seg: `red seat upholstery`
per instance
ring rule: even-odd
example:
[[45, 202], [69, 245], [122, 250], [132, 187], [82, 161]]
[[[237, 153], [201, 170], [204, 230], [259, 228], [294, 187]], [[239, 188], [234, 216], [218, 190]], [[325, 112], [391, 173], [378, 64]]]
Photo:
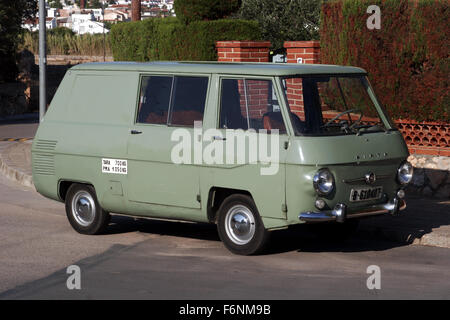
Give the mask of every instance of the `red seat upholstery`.
[[[194, 121], [203, 121], [203, 115], [201, 112], [190, 110], [185, 111], [176, 111], [172, 112], [171, 124], [176, 125], [192, 127], [194, 126]], [[167, 112], [162, 113], [161, 115], [153, 112], [149, 114], [146, 120], [147, 123], [163, 124], [167, 124]]]
[[194, 121], [202, 121], [203, 119], [203, 114], [200, 112], [192, 110], [188, 110], [184, 111], [176, 111], [172, 112], [172, 116], [171, 123], [175, 125], [188, 126], [194, 126]]
[[268, 112], [263, 115], [263, 121], [264, 129], [268, 130], [269, 134], [271, 132], [270, 131], [274, 129], [278, 129], [280, 134], [285, 132], [287, 132], [286, 131], [282, 117], [281, 112]]

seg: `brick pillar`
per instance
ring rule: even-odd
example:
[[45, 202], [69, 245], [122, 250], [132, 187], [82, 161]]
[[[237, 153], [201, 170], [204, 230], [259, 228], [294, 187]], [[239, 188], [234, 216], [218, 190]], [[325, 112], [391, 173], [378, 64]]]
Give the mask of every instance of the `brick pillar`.
[[286, 48], [287, 54], [287, 63], [299, 63], [299, 59], [301, 59], [301, 63], [312, 64], [319, 64], [320, 46], [320, 41], [288, 41], [284, 43], [284, 48]]
[[85, 7], [85, 0], [80, 0], [80, 9], [84, 9]]
[[141, 19], [141, 0], [132, 0], [131, 9], [131, 20], [134, 21], [140, 21]]
[[268, 41], [216, 41], [216, 46], [218, 54], [218, 62], [269, 62], [269, 49], [272, 44]]
[[[320, 47], [320, 41], [288, 41], [284, 43], [287, 53], [287, 63], [317, 64], [319, 63]], [[301, 120], [305, 121], [304, 111], [302, 87], [301, 79], [291, 79], [287, 81], [287, 97], [291, 111], [297, 115]]]

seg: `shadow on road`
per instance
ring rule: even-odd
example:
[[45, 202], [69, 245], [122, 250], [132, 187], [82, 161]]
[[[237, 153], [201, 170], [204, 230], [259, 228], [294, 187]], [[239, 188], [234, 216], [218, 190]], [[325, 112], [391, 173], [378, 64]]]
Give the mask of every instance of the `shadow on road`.
[[137, 218], [138, 219], [122, 216], [113, 216], [110, 224], [106, 232], [108, 234], [115, 234], [133, 232], [139, 232], [153, 234], [164, 235], [185, 238], [214, 241], [220, 241], [216, 229], [215, 225], [206, 224], [204, 223], [195, 223], [177, 222], [157, 220]]
[[[399, 242], [387, 241], [381, 237], [377, 237], [365, 236], [358, 232], [345, 240], [338, 240], [322, 239], [317, 229], [310, 225], [297, 225], [285, 230], [275, 231], [271, 233], [271, 240], [265, 254], [275, 254], [294, 251], [303, 252], [350, 252], [373, 251], [386, 250], [400, 246], [408, 245], [407, 242]], [[168, 236], [179, 237], [181, 242], [185, 238], [220, 242], [216, 227], [215, 225], [200, 223], [190, 223], [174, 222], [132, 218], [120, 216], [114, 216], [108, 229], [106, 234], [116, 234], [132, 232], [138, 232]]]
[[[360, 226], [356, 232], [344, 240], [328, 236], [321, 231], [321, 225], [294, 225], [285, 230], [271, 232], [271, 241], [266, 254], [273, 254], [296, 251], [303, 252], [347, 252], [380, 251], [411, 244], [416, 239], [421, 237], [436, 228], [450, 225], [450, 201], [436, 201], [426, 199], [410, 198], [408, 202], [408, 209], [402, 214], [398, 216], [382, 216], [372, 217], [361, 220]], [[138, 232], [211, 241], [220, 241], [215, 225], [200, 223], [189, 223], [142, 219], [137, 219], [121, 216], [113, 216], [107, 234], [117, 234], [131, 232]], [[386, 236], [390, 231], [392, 235]]]

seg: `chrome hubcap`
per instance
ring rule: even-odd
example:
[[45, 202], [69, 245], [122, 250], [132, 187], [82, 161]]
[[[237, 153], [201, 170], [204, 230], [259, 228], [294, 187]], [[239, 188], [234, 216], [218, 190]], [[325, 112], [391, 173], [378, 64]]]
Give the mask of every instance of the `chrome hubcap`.
[[72, 202], [72, 213], [77, 223], [85, 227], [89, 226], [93, 221], [95, 217], [95, 204], [94, 200], [90, 194], [84, 191], [79, 191], [74, 195]]
[[225, 219], [225, 229], [229, 239], [236, 244], [240, 245], [244, 245], [251, 241], [255, 233], [255, 219], [253, 213], [246, 207], [242, 205], [236, 205], [231, 208], [227, 213]]

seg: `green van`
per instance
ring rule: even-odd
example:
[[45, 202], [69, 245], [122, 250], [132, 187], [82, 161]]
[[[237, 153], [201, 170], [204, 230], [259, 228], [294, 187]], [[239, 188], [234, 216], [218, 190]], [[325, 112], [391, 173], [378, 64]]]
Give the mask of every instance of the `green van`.
[[237, 254], [254, 254], [261, 251], [271, 231], [299, 223], [324, 222], [337, 226], [354, 226], [360, 217], [389, 213], [393, 215], [406, 208], [404, 187], [412, 180], [412, 165], [406, 161], [408, 150], [400, 132], [396, 129], [376, 97], [368, 81], [366, 72], [360, 68], [329, 65], [191, 62], [163, 62], [145, 63], [116, 62], [80, 64], [72, 68], [66, 73], [38, 130], [32, 145], [32, 164], [34, 184], [38, 192], [47, 197], [65, 203], [68, 220], [76, 231], [85, 234], [99, 234], [109, 225], [110, 213], [140, 217], [212, 223], [217, 224], [219, 236], [229, 250]]

